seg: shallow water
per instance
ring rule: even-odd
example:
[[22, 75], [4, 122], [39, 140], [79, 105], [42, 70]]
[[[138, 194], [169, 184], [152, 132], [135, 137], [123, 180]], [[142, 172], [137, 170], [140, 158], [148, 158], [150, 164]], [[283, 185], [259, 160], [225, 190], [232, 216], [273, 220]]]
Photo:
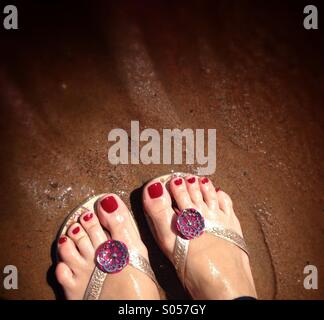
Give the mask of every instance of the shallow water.
[[[111, 166], [107, 160], [108, 143], [107, 133], [114, 128], [129, 130], [131, 120], [139, 120], [142, 128], [155, 128], [161, 132], [162, 128], [217, 128], [217, 171], [209, 178], [231, 195], [252, 255], [251, 260], [257, 288], [260, 298], [324, 298], [323, 288], [306, 291], [303, 286], [303, 268], [310, 263], [323, 270], [323, 163], [323, 71], [321, 33], [308, 33], [301, 28], [299, 4], [292, 6], [288, 3], [277, 10], [276, 4], [260, 6], [257, 2], [245, 1], [235, 4], [227, 1], [209, 2], [191, 2], [184, 6], [158, 1], [153, 5], [144, 0], [133, 6], [130, 1], [118, 6], [101, 2], [97, 10], [83, 2], [78, 12], [71, 15], [72, 6], [61, 10], [64, 4], [30, 6], [23, 9], [21, 30], [15, 34], [1, 33], [3, 47], [0, 65], [0, 127], [2, 139], [1, 166], [1, 181], [0, 267], [12, 263], [19, 269], [19, 291], [6, 291], [1, 288], [1, 299], [50, 299], [60, 294], [53, 278], [50, 248], [59, 227], [68, 211], [89, 195], [104, 192], [116, 192], [132, 208], [141, 228], [144, 241], [150, 248], [153, 265], [161, 284], [170, 298], [186, 298], [172, 268], [157, 248], [144, 220], [140, 204], [140, 187], [151, 178], [172, 171], [194, 171], [198, 166], [144, 165]], [[324, 282], [323, 273], [319, 271], [319, 283]], [[48, 15], [36, 16], [45, 9]], [[49, 14], [60, 11], [60, 15]]]

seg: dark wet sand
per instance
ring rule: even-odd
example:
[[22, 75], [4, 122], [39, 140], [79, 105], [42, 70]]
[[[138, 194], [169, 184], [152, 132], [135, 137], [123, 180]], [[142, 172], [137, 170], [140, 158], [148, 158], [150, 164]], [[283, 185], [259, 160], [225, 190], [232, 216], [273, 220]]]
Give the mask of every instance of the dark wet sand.
[[[161, 283], [170, 298], [184, 298], [185, 294], [176, 279], [175, 273], [155, 244], [144, 221], [140, 203], [140, 189], [145, 181], [172, 170], [193, 171], [198, 166], [142, 165], [112, 166], [107, 161], [107, 133], [114, 128], [129, 129], [131, 120], [139, 120], [142, 128], [217, 128], [217, 171], [210, 178], [232, 196], [250, 248], [253, 271], [260, 298], [295, 299], [324, 298], [323, 217], [323, 118], [324, 88], [323, 31], [305, 31], [302, 26], [304, 1], [280, 2], [266, 5], [256, 1], [206, 1], [175, 5], [170, 1], [156, 1], [154, 6], [147, 1], [125, 2], [118, 6], [99, 2], [97, 8], [79, 2], [77, 13], [59, 1], [56, 5], [44, 5], [40, 0], [37, 5], [26, 5], [20, 9], [20, 31], [11, 33], [1, 31], [0, 92], [1, 169], [0, 190], [1, 217], [0, 230], [0, 272], [6, 264], [15, 264], [19, 270], [19, 291], [6, 291], [1, 287], [1, 299], [52, 299], [59, 294], [53, 277], [50, 248], [60, 224], [71, 208], [93, 193], [116, 192], [131, 206], [139, 222], [145, 243], [149, 246], [154, 268]], [[303, 286], [305, 264], [315, 264], [319, 271], [319, 290], [305, 290]]]

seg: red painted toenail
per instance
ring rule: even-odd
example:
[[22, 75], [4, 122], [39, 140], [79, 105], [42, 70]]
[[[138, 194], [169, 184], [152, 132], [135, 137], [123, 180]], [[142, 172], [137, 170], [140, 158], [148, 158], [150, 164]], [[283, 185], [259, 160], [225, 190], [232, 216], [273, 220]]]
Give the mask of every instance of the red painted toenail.
[[155, 199], [153, 198], [157, 198], [161, 196], [162, 196], [163, 192], [163, 188], [161, 183], [154, 183], [148, 187], [148, 191], [150, 198]]
[[216, 187], [215, 190], [217, 192], [221, 190], [221, 188], [220, 187]]
[[209, 182], [209, 179], [208, 178], [204, 178], [201, 180], [202, 184], [205, 184]]
[[190, 184], [192, 184], [196, 181], [195, 177], [192, 177], [187, 180]]
[[182, 179], [178, 179], [174, 181], [174, 184], [178, 186], [182, 184]]
[[67, 241], [67, 237], [63, 236], [59, 239], [58, 243], [61, 244], [65, 243]]
[[93, 218], [93, 213], [90, 213], [88, 214], [83, 217], [84, 221], [88, 222], [90, 220]]
[[100, 203], [102, 207], [107, 213], [111, 213], [115, 211], [118, 207], [118, 204], [116, 200], [113, 196], [108, 196], [102, 200], [101, 201]]
[[75, 228], [72, 230], [72, 232], [75, 236], [80, 230], [80, 227], [79, 226]]

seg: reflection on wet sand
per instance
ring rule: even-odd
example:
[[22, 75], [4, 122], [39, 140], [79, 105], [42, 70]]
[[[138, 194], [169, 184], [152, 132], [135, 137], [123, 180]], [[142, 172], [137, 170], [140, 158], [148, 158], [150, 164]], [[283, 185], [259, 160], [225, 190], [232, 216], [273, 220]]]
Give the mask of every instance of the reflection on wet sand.
[[[105, 192], [116, 192], [131, 206], [142, 230], [143, 239], [150, 249], [153, 266], [160, 282], [170, 298], [186, 298], [171, 266], [158, 250], [144, 220], [140, 202], [141, 186], [151, 178], [172, 171], [195, 171], [198, 165], [112, 165], [107, 161], [108, 133], [116, 127], [129, 131], [130, 120], [140, 121], [141, 129], [154, 128], [161, 133], [164, 128], [217, 128], [217, 171], [210, 178], [232, 196], [252, 255], [252, 265], [259, 296], [263, 298], [323, 298], [323, 289], [305, 290], [303, 286], [305, 264], [315, 264], [320, 271], [324, 266], [322, 255], [324, 226], [321, 214], [323, 203], [322, 159], [323, 115], [323, 76], [322, 47], [309, 51], [310, 46], [321, 34], [310, 35], [300, 28], [298, 6], [281, 5], [281, 10], [272, 10], [275, 4], [262, 6], [243, 1], [234, 5], [227, 1], [190, 2], [185, 6], [158, 1], [153, 5], [144, 0], [131, 5], [131, 1], [118, 5], [101, 2], [99, 11], [83, 3], [73, 15], [73, 7], [59, 10], [63, 4], [59, 1], [54, 5], [25, 8], [21, 31], [15, 35], [5, 34], [2, 43], [8, 50], [1, 52], [0, 75], [0, 128], [2, 139], [1, 167], [3, 177], [0, 181], [1, 194], [0, 265], [15, 264], [19, 271], [19, 291], [7, 291], [1, 288], [1, 298], [54, 298], [54, 293], [59, 294], [53, 278], [50, 248], [59, 227], [68, 211], [89, 195]], [[38, 15], [42, 10], [62, 13], [58, 15]], [[280, 20], [284, 25], [278, 26], [274, 21]], [[323, 282], [323, 275], [319, 273], [319, 283]], [[287, 14], [292, 19], [282, 19]]]

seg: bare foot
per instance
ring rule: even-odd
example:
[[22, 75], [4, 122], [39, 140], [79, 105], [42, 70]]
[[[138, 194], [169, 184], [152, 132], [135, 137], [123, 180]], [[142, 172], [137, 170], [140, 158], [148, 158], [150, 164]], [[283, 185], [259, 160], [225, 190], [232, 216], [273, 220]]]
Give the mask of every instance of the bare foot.
[[[67, 235], [60, 238], [58, 242], [58, 251], [61, 259], [56, 268], [56, 276], [59, 282], [63, 287], [67, 299], [82, 299], [88, 285], [90, 278], [95, 267], [95, 253], [98, 246], [109, 239], [119, 240], [126, 244], [129, 250], [136, 251], [148, 260], [147, 250], [141, 239], [128, 210], [126, 206], [118, 196], [114, 194], [110, 194], [102, 198], [97, 208], [98, 216], [92, 212], [87, 212], [80, 216], [79, 223], [74, 223], [68, 230]], [[121, 272], [113, 274], [108, 274], [101, 292], [100, 299], [160, 299], [159, 292], [154, 282], [144, 273], [128, 265]]]
[[[213, 223], [220, 224], [242, 236], [240, 224], [234, 212], [232, 202], [229, 196], [223, 191], [216, 191], [211, 181], [207, 178], [199, 178], [195, 176], [188, 176], [184, 178], [175, 177], [170, 181], [169, 192], [165, 186], [159, 179], [155, 179], [145, 186], [143, 193], [143, 202], [146, 213], [152, 222], [156, 239], [161, 248], [168, 258], [175, 264], [174, 257], [174, 251], [177, 232], [174, 227], [175, 218], [176, 214], [172, 206], [172, 197], [180, 210], [188, 208], [194, 208], [200, 212], [204, 218]], [[245, 252], [232, 243], [205, 232], [201, 236], [190, 241], [185, 269], [184, 284], [194, 299], [232, 299], [244, 296], [256, 297], [256, 293], [248, 256]]]

